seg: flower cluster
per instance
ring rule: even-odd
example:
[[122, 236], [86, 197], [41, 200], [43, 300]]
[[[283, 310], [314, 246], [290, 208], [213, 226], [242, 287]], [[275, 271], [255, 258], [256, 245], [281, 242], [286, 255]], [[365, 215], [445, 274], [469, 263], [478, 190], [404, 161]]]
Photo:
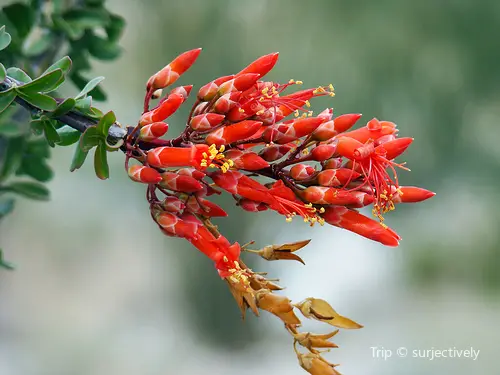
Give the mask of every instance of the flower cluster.
[[[271, 210], [285, 217], [287, 222], [299, 216], [311, 226], [328, 224], [348, 230], [388, 246], [398, 246], [399, 235], [384, 224], [383, 214], [394, 209], [396, 204], [423, 201], [435, 194], [419, 187], [400, 186], [396, 169], [408, 169], [394, 160], [412, 144], [413, 138], [399, 138], [395, 123], [372, 119], [364, 126], [350, 130], [360, 120], [361, 114], [333, 115], [333, 109], [327, 109], [316, 115], [310, 109], [310, 101], [316, 97], [336, 95], [331, 85], [293, 91], [303, 82], [296, 80], [280, 83], [262, 80], [278, 61], [277, 52], [261, 57], [236, 74], [218, 78], [201, 87], [198, 91], [184, 130], [178, 137], [168, 140], [160, 138], [168, 131], [168, 124], [163, 122], [186, 101], [192, 90], [193, 86], [178, 86], [163, 95], [165, 88], [172, 85], [197, 59], [200, 48], [182, 54], [148, 80], [143, 113], [136, 127], [130, 133], [125, 146], [127, 150], [126, 166], [130, 178], [147, 185], [147, 198], [153, 219], [165, 235], [184, 238], [213, 261], [219, 274], [227, 283], [243, 314], [249, 309], [258, 316], [259, 310], [266, 310], [281, 319], [294, 339], [294, 346], [301, 366], [312, 374], [337, 374], [335, 367], [323, 358], [317, 348], [332, 348], [337, 346], [328, 340], [337, 332], [320, 335], [299, 331], [301, 322], [295, 313], [296, 309], [306, 318], [316, 319], [339, 328], [361, 328], [359, 324], [340, 315], [325, 301], [311, 297], [294, 305], [288, 298], [275, 294], [281, 287], [247, 267], [241, 259], [242, 251], [255, 253], [267, 260], [290, 259], [304, 262], [294, 253], [310, 241], [268, 246], [258, 250], [248, 249], [249, 244], [232, 243], [218, 232], [210, 219], [227, 215], [223, 209], [207, 198], [224, 190], [231, 194], [242, 209], [252, 212]], [[359, 213], [357, 208], [373, 205], [373, 219]], [[305, 354], [297, 349], [297, 344], [308, 350]], [[156, 99], [160, 101], [151, 109], [151, 101]]]

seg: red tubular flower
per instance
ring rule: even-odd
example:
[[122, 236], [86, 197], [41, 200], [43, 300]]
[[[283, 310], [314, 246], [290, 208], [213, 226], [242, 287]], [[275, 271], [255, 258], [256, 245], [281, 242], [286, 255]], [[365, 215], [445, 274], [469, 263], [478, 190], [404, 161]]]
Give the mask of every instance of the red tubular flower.
[[187, 201], [187, 206], [189, 210], [193, 213], [198, 214], [202, 216], [209, 217], [225, 217], [229, 215], [225, 212], [222, 208], [216, 204], [208, 200], [199, 197], [191, 196]]
[[197, 95], [199, 100], [201, 100], [208, 101], [213, 99], [216, 95], [219, 89], [220, 85], [234, 78], [234, 75], [231, 75], [227, 76], [221, 77], [201, 87]]
[[209, 147], [205, 145], [195, 145], [188, 147], [158, 147], [148, 152], [147, 157], [147, 161], [150, 166], [162, 168], [190, 166], [199, 167], [203, 157], [203, 153], [208, 152]]
[[434, 197], [435, 193], [431, 191], [422, 188], [410, 186], [400, 186], [397, 192], [394, 188], [391, 193], [394, 194], [393, 203], [414, 203], [421, 202], [428, 199]]
[[[335, 128], [334, 122], [333, 120], [329, 120], [322, 123], [312, 134], [312, 135], [315, 140], [322, 141], [326, 141], [330, 139], [335, 136], [338, 132]], [[318, 116], [318, 117], [323, 118], [323, 117]]]
[[234, 167], [238, 169], [242, 169], [250, 171], [255, 171], [263, 169], [269, 167], [269, 163], [261, 157], [255, 153], [250, 151], [242, 151], [234, 149], [225, 152], [225, 156], [229, 159], [233, 161]]
[[159, 183], [161, 186], [174, 191], [190, 193], [198, 191], [202, 189], [202, 184], [196, 179], [192, 177], [185, 175], [180, 175], [176, 173], [172, 172], [165, 172], [161, 174], [162, 179]]
[[299, 181], [308, 179], [316, 173], [316, 170], [311, 166], [304, 164], [295, 164], [290, 170], [290, 175], [294, 180]]
[[217, 93], [221, 96], [225, 94], [237, 91], [245, 91], [252, 87], [256, 83], [260, 76], [259, 74], [251, 73], [241, 74], [230, 80], [225, 82], [219, 86]]
[[264, 77], [267, 73], [273, 69], [278, 60], [279, 54], [277, 51], [276, 53], [272, 53], [261, 57], [256, 60], [250, 64], [248, 66], [238, 73], [238, 75], [241, 75], [249, 73], [255, 73], [260, 75], [260, 77]]
[[191, 67], [198, 57], [202, 49], [200, 48], [185, 52], [179, 56], [157, 73], [150, 78], [147, 84], [147, 91], [153, 90], [152, 91], [166, 87], [172, 84], [186, 71]]
[[[435, 194], [419, 187], [400, 186], [395, 168], [406, 169], [403, 163], [395, 162], [413, 142], [413, 138], [399, 138], [395, 123], [373, 119], [363, 127], [351, 130], [360, 118], [360, 114], [345, 114], [333, 117], [333, 109], [328, 108], [314, 116], [310, 101], [319, 96], [335, 96], [332, 85], [293, 91], [303, 82], [293, 80], [283, 83], [262, 80], [275, 65], [279, 54], [274, 53], [259, 58], [235, 75], [228, 75], [213, 80], [200, 88], [181, 135], [169, 140], [157, 139], [166, 133], [168, 125], [162, 121], [174, 113], [186, 100], [193, 86], [176, 87], [150, 111], [150, 101], [161, 96], [159, 89], [170, 85], [194, 63], [201, 50], [193, 50], [180, 55], [148, 81], [142, 117], [122, 147], [127, 152], [126, 166], [131, 179], [148, 184], [146, 194], [152, 217], [165, 235], [184, 238], [213, 261], [220, 276], [225, 279], [243, 314], [250, 308], [257, 316], [260, 309], [268, 311], [281, 320], [294, 338], [295, 347], [301, 366], [312, 374], [337, 374], [335, 366], [324, 360], [316, 348], [334, 348], [335, 344], [327, 340], [337, 332], [324, 335], [298, 332], [301, 321], [293, 311], [297, 308], [304, 316], [341, 328], [361, 328], [359, 324], [338, 314], [329, 304], [320, 299], [308, 298], [298, 304], [292, 304], [288, 298], [273, 294], [280, 287], [245, 266], [239, 257], [242, 250], [258, 254], [266, 260], [304, 260], [294, 253], [310, 241], [304, 241], [268, 246], [256, 251], [231, 242], [219, 233], [211, 219], [228, 215], [223, 209], [209, 199], [215, 194], [229, 193], [244, 211], [255, 212], [271, 210], [286, 217], [287, 222], [298, 216], [310, 225], [327, 223], [388, 246], [398, 246], [400, 236], [384, 224], [382, 214], [395, 209], [395, 204], [422, 202]], [[371, 205], [378, 221], [367, 217], [353, 209]], [[128, 167], [131, 158], [142, 164]], [[298, 348], [308, 349], [310, 354], [302, 354]]]
[[395, 134], [397, 131], [396, 126], [393, 122], [383, 121], [381, 122], [374, 118], [368, 122], [366, 126], [352, 131], [348, 132], [342, 134], [343, 137], [349, 137], [357, 140], [362, 143], [366, 143], [370, 140], [376, 140], [382, 136], [391, 135]]
[[162, 201], [161, 206], [165, 211], [174, 213], [178, 213], [184, 210], [185, 206], [186, 206], [185, 203], [178, 198], [173, 196], [168, 196]]
[[238, 206], [239, 206], [246, 211], [251, 212], [259, 212], [264, 211], [268, 209], [268, 207], [266, 204], [259, 202], [247, 199], [239, 199], [238, 202]]
[[249, 120], [245, 120], [234, 124], [223, 127], [212, 132], [206, 137], [206, 142], [209, 144], [214, 144], [219, 147], [223, 145], [228, 145], [237, 141], [246, 139], [250, 137], [256, 133], [262, 126], [262, 122]]
[[400, 238], [398, 234], [385, 225], [379, 222], [369, 218], [361, 214], [356, 211], [350, 210], [344, 207], [338, 206], [336, 207], [330, 207], [326, 208], [322, 216], [327, 223], [353, 232], [367, 238], [381, 243], [387, 246], [398, 246]]
[[128, 174], [131, 179], [138, 182], [149, 184], [155, 184], [161, 182], [162, 178], [159, 172], [152, 168], [137, 165], [133, 165], [128, 168]]
[[259, 154], [262, 158], [268, 162], [272, 162], [282, 158], [284, 156], [292, 149], [292, 146], [288, 145], [272, 145], [274, 146], [267, 147], [260, 151]]
[[346, 191], [330, 187], [316, 186], [312, 186], [307, 188], [302, 192], [302, 196], [309, 202], [313, 204], [317, 204], [328, 205], [328, 204], [335, 205], [358, 208], [366, 206], [374, 202], [373, 195], [358, 191]]
[[168, 130], [168, 124], [164, 122], [156, 122], [146, 125], [145, 125], [140, 129], [139, 138], [142, 140], [147, 141], [151, 141], [165, 135]]
[[315, 147], [311, 152], [311, 156], [313, 160], [318, 161], [325, 161], [330, 158], [335, 154], [336, 150], [336, 146], [331, 144], [323, 144]]
[[345, 132], [355, 125], [357, 121], [361, 118], [362, 114], [346, 114], [338, 116], [334, 120], [334, 128], [337, 133], [341, 133]]
[[189, 124], [193, 130], [197, 131], [201, 131], [201, 132], [209, 130], [217, 126], [224, 120], [225, 116], [221, 114], [210, 113], [201, 114], [193, 117], [192, 118]]
[[213, 107], [215, 112], [217, 113], [224, 114], [228, 112], [237, 105], [242, 93], [238, 91], [228, 93], [221, 96], [215, 103]]
[[158, 107], [149, 112], [145, 113], [140, 119], [139, 124], [142, 126], [156, 122], [159, 122], [164, 120], [174, 113], [181, 105], [185, 100], [184, 96], [178, 93], [174, 93], [169, 95], [167, 99], [161, 103]]
[[319, 185], [328, 187], [333, 186], [337, 187], [347, 185], [351, 181], [355, 180], [362, 175], [361, 174], [351, 169], [345, 168], [340, 168], [336, 169], [326, 169], [320, 172], [317, 176], [317, 181]]

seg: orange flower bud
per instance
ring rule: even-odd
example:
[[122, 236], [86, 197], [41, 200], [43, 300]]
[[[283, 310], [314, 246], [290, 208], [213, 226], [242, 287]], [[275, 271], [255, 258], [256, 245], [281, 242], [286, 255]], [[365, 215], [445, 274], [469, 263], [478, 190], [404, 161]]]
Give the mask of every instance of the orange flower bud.
[[331, 158], [335, 153], [336, 151], [336, 145], [330, 144], [322, 144], [312, 149], [311, 154], [313, 160], [318, 161], [324, 161]]
[[338, 133], [342, 133], [348, 130], [360, 119], [362, 115], [360, 114], [344, 114], [339, 116], [334, 119], [334, 127], [336, 132]]
[[164, 122], [156, 122], [146, 125], [145, 125], [140, 129], [139, 138], [142, 140], [147, 141], [151, 141], [165, 135], [168, 130], [168, 124]]
[[245, 120], [234, 124], [223, 127], [212, 132], [207, 135], [206, 140], [206, 144], [214, 144], [218, 146], [230, 144], [239, 140], [243, 140], [248, 138], [255, 134], [259, 130], [262, 125], [262, 122], [250, 120]]
[[224, 120], [225, 116], [221, 114], [208, 113], [206, 114], [202, 114], [192, 117], [189, 125], [190, 125], [193, 130], [200, 131], [204, 131], [209, 130], [218, 125]]
[[268, 167], [269, 163], [255, 153], [250, 151], [245, 152], [240, 150], [234, 149], [225, 152], [225, 157], [233, 161], [235, 168], [239, 169], [243, 169], [251, 171], [254, 170], [259, 170]]
[[330, 204], [342, 206], [347, 206], [355, 208], [360, 208], [373, 203], [374, 199], [373, 195], [359, 191], [348, 191], [331, 187], [315, 186], [311, 186], [302, 191], [302, 197], [312, 204]]
[[164, 120], [174, 113], [181, 105], [184, 101], [184, 98], [181, 94], [175, 93], [168, 96], [167, 99], [160, 103], [158, 107], [142, 115], [139, 124], [142, 126], [156, 122], [159, 122]]
[[290, 177], [297, 181], [300, 181], [308, 179], [316, 173], [316, 170], [311, 166], [304, 164], [295, 164], [290, 170]]
[[325, 141], [330, 139], [336, 135], [338, 133], [335, 129], [333, 120], [328, 121], [324, 122], [313, 132], [312, 136], [313, 136], [315, 140], [321, 141]]
[[317, 177], [317, 181], [319, 185], [328, 187], [335, 186], [341, 186], [345, 185], [361, 176], [361, 174], [351, 169], [345, 168], [341, 168], [337, 169], [327, 169], [319, 173]]
[[155, 184], [161, 182], [162, 178], [159, 172], [153, 168], [142, 166], [137, 165], [133, 165], [128, 168], [128, 174], [131, 179], [138, 182], [149, 184]]
[[161, 174], [162, 180], [160, 183], [161, 186], [171, 190], [188, 193], [195, 192], [201, 190], [203, 186], [199, 181], [192, 177], [184, 175], [180, 175], [176, 173], [172, 172], [165, 172]]
[[175, 213], [183, 210], [185, 206], [184, 202], [183, 202], [179, 199], [176, 197], [171, 196], [167, 196], [162, 202], [162, 208], [166, 211]]
[[272, 53], [261, 57], [254, 61], [241, 71], [237, 74], [240, 75], [250, 73], [257, 73], [262, 77], [266, 75], [275, 65], [277, 61], [279, 56], [278, 52]]
[[237, 75], [236, 77], [228, 81], [227, 81], [220, 85], [217, 93], [221, 96], [228, 93], [238, 91], [245, 91], [252, 87], [256, 83], [260, 76], [259, 74], [249, 73], [247, 74]]
[[233, 92], [222, 95], [220, 98], [218, 98], [213, 107], [214, 111], [221, 114], [224, 114], [228, 112], [234, 107], [237, 105], [238, 101], [240, 98], [242, 93], [238, 91]]
[[150, 78], [148, 82], [147, 87], [148, 91], [151, 90], [161, 89], [170, 85], [176, 81], [181, 75], [191, 67], [201, 52], [201, 48], [197, 48], [183, 53], [177, 57], [169, 64]]
[[234, 75], [230, 75], [228, 76], [224, 76], [212, 81], [201, 87], [197, 95], [199, 100], [208, 101], [212, 100], [216, 95], [219, 89], [220, 85], [234, 78]]

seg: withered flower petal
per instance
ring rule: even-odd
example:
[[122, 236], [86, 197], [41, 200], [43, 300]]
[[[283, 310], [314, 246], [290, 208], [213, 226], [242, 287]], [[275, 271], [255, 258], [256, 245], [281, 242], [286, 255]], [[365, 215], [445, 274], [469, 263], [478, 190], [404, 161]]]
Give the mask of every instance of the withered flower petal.
[[300, 241], [291, 243], [287, 243], [282, 245], [269, 245], [259, 250], [248, 250], [251, 252], [255, 252], [263, 258], [269, 261], [280, 260], [295, 260], [305, 264], [302, 258], [293, 253], [299, 250], [308, 244], [311, 240]]
[[305, 317], [310, 318], [325, 322], [331, 325], [339, 328], [352, 329], [358, 329], [364, 327], [357, 323], [352, 320], [338, 314], [327, 302], [323, 300], [310, 297], [301, 302], [296, 305], [300, 310]]
[[313, 375], [340, 375], [340, 373], [335, 370], [336, 365], [331, 364], [322, 358], [319, 354], [315, 353], [301, 353], [296, 351], [300, 366], [309, 373]]

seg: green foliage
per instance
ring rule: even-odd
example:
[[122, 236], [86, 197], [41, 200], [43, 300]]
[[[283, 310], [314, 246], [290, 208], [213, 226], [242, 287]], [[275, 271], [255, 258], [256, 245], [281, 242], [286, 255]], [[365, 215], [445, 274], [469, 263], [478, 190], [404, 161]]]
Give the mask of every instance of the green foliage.
[[0, 50], [2, 50], [6, 48], [11, 42], [11, 36], [5, 30], [5, 25], [0, 28]]
[[0, 186], [0, 193], [5, 192], [11, 192], [31, 199], [44, 201], [49, 200], [50, 196], [49, 190], [42, 184], [35, 182], [30, 182], [20, 181], [11, 183], [5, 186]]
[[1, 248], [0, 250], [0, 268], [2, 268], [8, 270], [13, 270], [14, 268], [14, 266], [10, 263], [4, 260], [3, 256], [3, 252]]
[[[118, 44], [125, 25], [123, 18], [110, 12], [105, 6], [105, 0], [86, 0], [82, 1], [15, 1], [0, 9], [0, 219], [12, 211], [14, 204], [13, 195], [38, 200], [48, 200], [50, 195], [44, 184], [53, 178], [53, 172], [49, 165], [50, 147], [76, 145], [76, 150], [71, 166], [72, 171], [82, 167], [91, 148], [95, 148], [94, 165], [96, 175], [103, 180], [109, 177], [109, 168], [107, 162], [107, 152], [116, 150], [120, 144], [109, 146], [107, 142], [109, 128], [117, 121], [113, 111], [105, 114], [93, 105], [93, 100], [100, 101], [106, 100], [106, 94], [99, 85], [105, 77], [86, 79], [86, 72], [91, 70], [91, 58], [109, 61], [118, 57], [122, 51]], [[81, 91], [73, 98], [56, 99], [56, 90], [69, 79]], [[12, 268], [3, 258], [0, 249], [0, 268]], [[69, 56], [60, 57], [60, 51], [68, 51]], [[59, 120], [68, 121], [71, 127]]]

